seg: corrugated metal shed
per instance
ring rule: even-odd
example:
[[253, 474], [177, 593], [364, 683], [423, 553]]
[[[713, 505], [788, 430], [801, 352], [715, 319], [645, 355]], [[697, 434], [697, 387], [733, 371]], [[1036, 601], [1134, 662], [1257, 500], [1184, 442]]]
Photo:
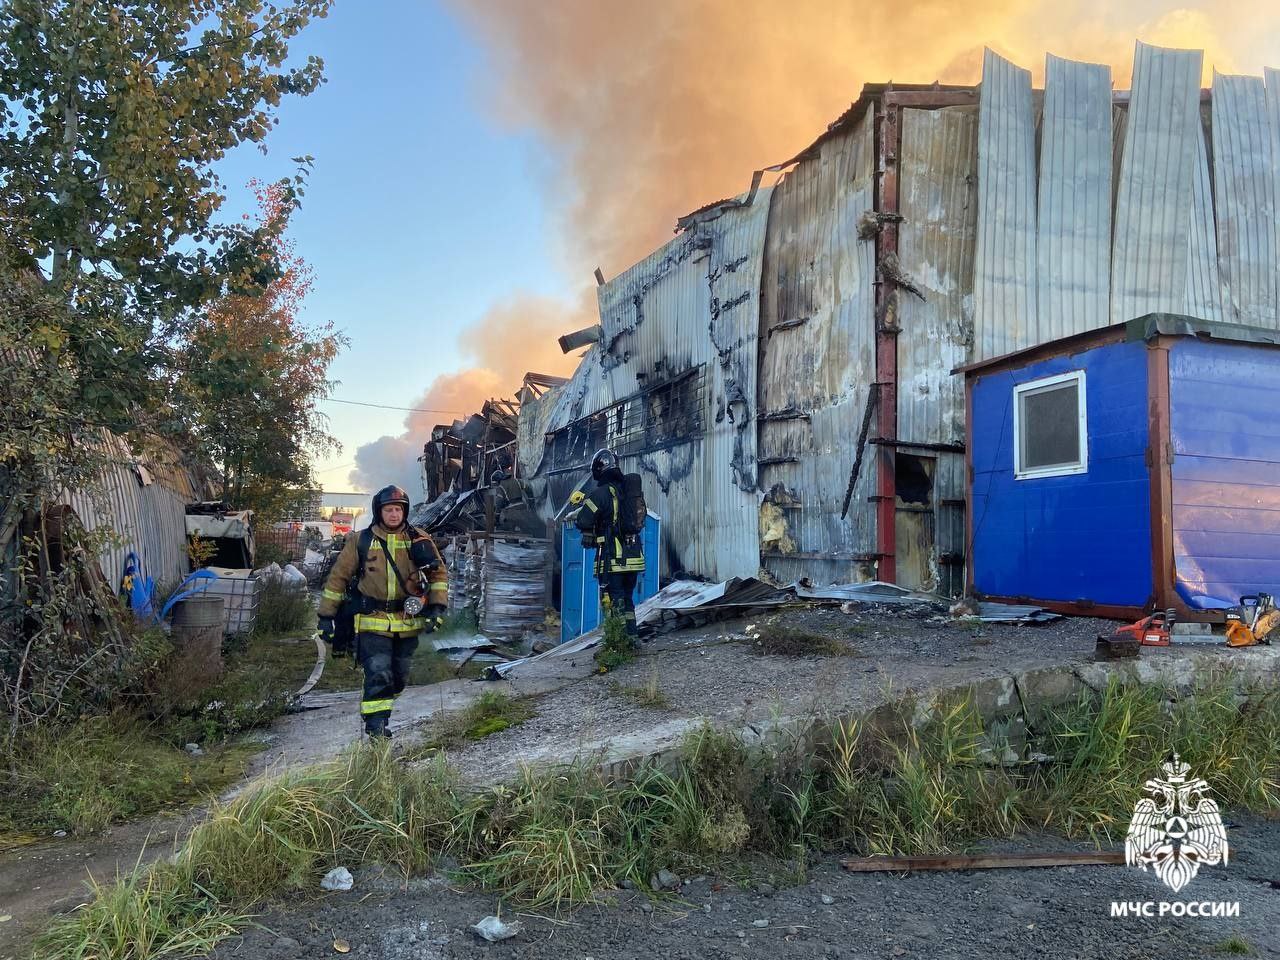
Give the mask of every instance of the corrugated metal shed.
[[1032, 344], [1038, 326], [1036, 268], [1036, 156], [1031, 75], [988, 49], [985, 53], [980, 103], [977, 176], [980, 188], [975, 259], [975, 359], [1005, 354]]
[[1112, 101], [1110, 68], [1104, 65], [1076, 63], [1051, 56], [1047, 57], [1038, 190], [1037, 257], [1038, 323], [1032, 342], [1043, 342], [1095, 328], [1108, 323], [1110, 294], [1112, 170]]
[[774, 536], [761, 546], [760, 566], [781, 581], [808, 575], [823, 583], [853, 580], [876, 546], [873, 513], [864, 507], [875, 488], [871, 456], [862, 470], [849, 518], [839, 516], [856, 451], [854, 443], [874, 374], [874, 242], [858, 240], [858, 219], [875, 208], [873, 111], [869, 110], [840, 134], [824, 140], [774, 187], [762, 284], [760, 410], [760, 489], [768, 501], [765, 519]]
[[1137, 43], [1114, 221], [1111, 320], [1120, 323], [1150, 312], [1181, 312], [1185, 301], [1190, 258], [1192, 191], [1195, 180], [1202, 54], [1198, 51], [1170, 50]]
[[181, 578], [188, 570], [185, 512], [187, 504], [199, 498], [198, 482], [182, 466], [179, 452], [171, 445], [157, 443], [147, 457], [136, 459], [121, 439], [109, 436], [103, 441], [111, 459], [95, 488], [72, 491], [65, 497], [87, 529], [108, 528], [115, 534], [99, 559], [103, 572], [111, 586], [118, 586], [128, 552], [137, 553], [142, 563], [142, 573], [160, 582]]
[[1275, 176], [1277, 161], [1267, 115], [1266, 94], [1262, 77], [1226, 76], [1215, 73], [1212, 92], [1214, 177], [1216, 185], [1216, 222], [1223, 297], [1227, 321], [1271, 327], [1277, 325], [1277, 270]]

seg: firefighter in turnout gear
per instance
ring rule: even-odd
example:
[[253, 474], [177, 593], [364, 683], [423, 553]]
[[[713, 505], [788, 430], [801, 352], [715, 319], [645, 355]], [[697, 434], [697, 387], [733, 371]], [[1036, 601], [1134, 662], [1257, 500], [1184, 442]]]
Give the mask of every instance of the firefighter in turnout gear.
[[595, 572], [602, 594], [602, 604], [606, 613], [621, 616], [628, 636], [634, 646], [639, 637], [633, 600], [638, 578], [646, 567], [640, 537], [623, 533], [622, 514], [624, 477], [615, 454], [607, 449], [602, 449], [594, 455], [591, 469], [597, 487], [584, 499], [576, 517], [575, 524], [581, 532], [584, 547], [596, 549]]
[[[430, 536], [405, 522], [410, 500], [401, 487], [387, 486], [374, 495], [370, 528], [349, 536], [326, 581], [318, 611], [321, 635], [333, 646], [334, 657], [350, 656], [350, 636], [354, 634], [354, 653], [365, 675], [361, 708], [366, 733], [372, 737], [390, 737], [388, 722], [396, 696], [404, 689], [420, 634], [440, 627], [447, 609], [447, 571]], [[347, 630], [342, 629], [347, 618], [354, 620]]]

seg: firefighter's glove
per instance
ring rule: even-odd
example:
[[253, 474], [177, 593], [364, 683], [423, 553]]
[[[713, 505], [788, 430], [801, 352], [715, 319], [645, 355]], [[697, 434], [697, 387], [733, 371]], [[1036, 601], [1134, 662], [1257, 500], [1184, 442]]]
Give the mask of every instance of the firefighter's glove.
[[430, 541], [426, 539], [419, 539], [412, 542], [409, 551], [411, 561], [417, 569], [430, 569], [438, 564], [436, 553]]
[[424, 632], [431, 633], [435, 632], [443, 626], [447, 608], [441, 605], [428, 605], [423, 612]]
[[335, 640], [336, 631], [333, 617], [320, 617], [318, 620], [318, 631], [321, 638], [326, 644], [332, 645]]

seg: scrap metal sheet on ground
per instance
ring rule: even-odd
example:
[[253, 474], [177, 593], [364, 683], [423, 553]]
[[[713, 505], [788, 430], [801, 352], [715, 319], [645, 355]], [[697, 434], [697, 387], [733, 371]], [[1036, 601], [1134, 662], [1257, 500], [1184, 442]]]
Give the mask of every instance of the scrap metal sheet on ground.
[[1017, 605], [983, 601], [976, 604], [978, 619], [987, 623], [1044, 623], [1062, 619], [1062, 615], [1048, 611], [1040, 607], [1029, 605]]
[[[721, 583], [711, 584], [695, 581], [675, 581], [636, 606], [636, 622], [642, 627], [655, 625], [670, 615], [680, 616], [726, 608], [738, 609], [767, 606], [778, 606], [791, 601], [795, 596], [789, 588], [778, 589], [755, 578], [732, 578]], [[526, 664], [546, 662], [571, 656], [594, 647], [600, 641], [602, 630], [598, 628], [535, 656], [493, 666], [490, 677], [504, 677]]]
[[941, 598], [928, 594], [920, 594], [894, 584], [880, 581], [867, 581], [856, 583], [831, 585], [819, 587], [808, 585], [803, 582], [795, 584], [793, 588], [797, 596], [802, 599], [903, 604], [926, 602], [940, 602]]

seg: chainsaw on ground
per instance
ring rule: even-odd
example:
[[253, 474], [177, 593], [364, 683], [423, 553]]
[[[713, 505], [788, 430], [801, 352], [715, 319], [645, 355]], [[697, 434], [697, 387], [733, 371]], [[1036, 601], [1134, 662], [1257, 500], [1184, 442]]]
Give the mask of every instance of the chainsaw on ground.
[[1138, 656], [1140, 646], [1169, 646], [1171, 630], [1177, 616], [1173, 608], [1163, 611], [1158, 611], [1131, 624], [1116, 628], [1110, 636], [1098, 636], [1096, 652], [1100, 659], [1117, 659]]
[[1280, 609], [1277, 609], [1272, 596], [1263, 592], [1255, 595], [1241, 596], [1239, 607], [1226, 612], [1226, 641], [1229, 646], [1240, 647], [1270, 643], [1270, 636], [1280, 624]]

